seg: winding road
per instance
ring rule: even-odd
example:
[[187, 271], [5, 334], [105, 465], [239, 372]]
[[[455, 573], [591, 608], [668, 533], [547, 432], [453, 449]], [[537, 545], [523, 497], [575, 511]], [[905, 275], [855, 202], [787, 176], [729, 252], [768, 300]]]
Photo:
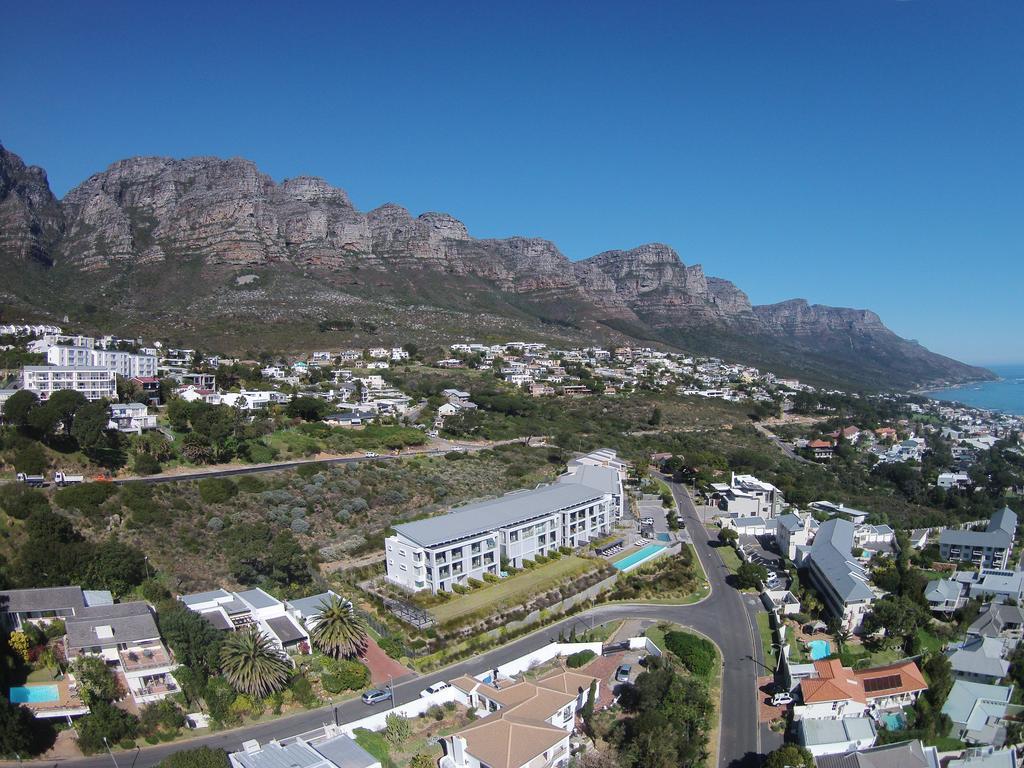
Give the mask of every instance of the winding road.
[[[712, 543], [686, 490], [681, 485], [668, 482], [686, 521], [686, 525], [711, 586], [710, 595], [698, 603], [682, 606], [645, 604], [620, 604], [599, 606], [471, 659], [427, 675], [415, 675], [394, 684], [394, 702], [403, 703], [416, 699], [420, 690], [434, 682], [488, 670], [540, 648], [576, 627], [578, 632], [607, 622], [628, 619], [674, 622], [691, 628], [713, 640], [721, 648], [724, 664], [720, 718], [719, 768], [758, 768], [764, 755], [783, 743], [781, 737], [758, 723], [757, 676], [766, 674], [754, 616], [760, 607], [755, 596], [738, 592], [726, 583], [727, 569]], [[173, 752], [202, 746], [217, 747], [230, 751], [240, 750], [243, 741], [281, 739], [313, 730], [331, 721], [346, 722], [360, 719], [372, 711], [358, 699], [330, 707], [324, 707], [265, 722], [166, 745], [160, 745], [129, 751], [61, 761], [62, 768], [110, 768], [115, 757], [117, 768], [152, 768]]]

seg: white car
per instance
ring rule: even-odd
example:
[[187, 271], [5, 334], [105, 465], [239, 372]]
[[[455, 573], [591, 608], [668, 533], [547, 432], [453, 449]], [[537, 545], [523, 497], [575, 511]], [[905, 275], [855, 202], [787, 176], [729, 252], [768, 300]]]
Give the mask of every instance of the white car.
[[420, 697], [426, 697], [432, 694], [438, 693], [447, 689], [451, 688], [450, 683], [442, 681], [429, 686], [419, 692]]
[[781, 692], [773, 695], [771, 702], [772, 706], [784, 706], [793, 703], [793, 698], [791, 694], [787, 692]]
[[379, 455], [378, 454], [374, 452], [367, 452], [364, 454], [365, 458], [375, 458]]

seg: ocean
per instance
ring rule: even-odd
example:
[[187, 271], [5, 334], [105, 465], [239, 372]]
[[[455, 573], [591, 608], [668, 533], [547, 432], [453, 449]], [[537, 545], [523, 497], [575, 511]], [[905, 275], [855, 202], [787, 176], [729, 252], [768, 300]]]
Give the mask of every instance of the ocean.
[[1002, 378], [997, 381], [977, 383], [948, 389], [926, 392], [926, 396], [941, 400], [957, 401], [971, 406], [1020, 415], [1024, 415], [1024, 365], [1011, 365], [989, 366], [992, 371]]

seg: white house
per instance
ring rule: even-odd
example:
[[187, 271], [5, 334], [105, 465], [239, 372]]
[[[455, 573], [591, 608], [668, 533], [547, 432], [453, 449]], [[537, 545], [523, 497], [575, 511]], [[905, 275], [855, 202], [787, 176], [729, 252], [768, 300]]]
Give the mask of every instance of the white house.
[[148, 414], [148, 408], [145, 404], [137, 403], [114, 403], [109, 406], [110, 420], [107, 428], [114, 429], [120, 432], [140, 434], [145, 430], [157, 428], [157, 416]]
[[180, 600], [191, 610], [201, 615], [216, 628], [226, 631], [235, 631], [256, 625], [264, 636], [270, 640], [278, 649], [290, 654], [309, 652], [310, 640], [308, 632], [292, 614], [285, 604], [258, 588], [238, 592], [231, 592], [221, 589], [181, 596]]
[[760, 516], [766, 519], [777, 517], [781, 512], [784, 499], [781, 491], [773, 485], [762, 481], [751, 475], [733, 474], [729, 486], [715, 484], [714, 489], [720, 492], [719, 508], [731, 517], [745, 517]]
[[836, 720], [848, 717], [861, 717], [871, 712], [900, 709], [913, 704], [917, 698], [928, 686], [915, 661], [904, 661], [882, 667], [859, 670], [844, 667], [839, 659], [828, 659], [814, 662], [815, 675], [799, 681], [802, 704], [793, 708], [794, 719], [827, 719]]
[[35, 392], [41, 401], [46, 401], [54, 392], [68, 389], [78, 391], [91, 401], [103, 399], [115, 400], [117, 396], [116, 387], [116, 374], [114, 370], [103, 367], [79, 366], [25, 366], [22, 370], [22, 388]]

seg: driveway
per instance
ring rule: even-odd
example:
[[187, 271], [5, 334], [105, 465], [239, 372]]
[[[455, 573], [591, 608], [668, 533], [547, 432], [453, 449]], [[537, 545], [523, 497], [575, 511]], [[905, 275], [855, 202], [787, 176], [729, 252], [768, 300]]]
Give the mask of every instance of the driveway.
[[[707, 573], [712, 592], [700, 603], [684, 606], [633, 604], [603, 605], [557, 623], [467, 661], [427, 675], [415, 676], [395, 685], [394, 698], [396, 705], [414, 700], [420, 690], [433, 683], [463, 675], [473, 675], [504, 664], [553, 642], [576, 627], [577, 632], [611, 621], [638, 619], [672, 622], [687, 626], [713, 639], [722, 651], [724, 666], [720, 720], [719, 768], [755, 768], [761, 764], [763, 754], [782, 744], [782, 737], [759, 723], [757, 676], [766, 674], [754, 618], [760, 609], [758, 600], [745, 601], [743, 595], [726, 584], [725, 578], [729, 571], [712, 546], [684, 487], [669, 483], [677, 503], [685, 517], [699, 557]], [[326, 723], [354, 721], [386, 706], [369, 707], [357, 699], [331, 707], [323, 707], [263, 723], [204, 736], [175, 744], [159, 745], [116, 754], [118, 768], [152, 768], [173, 752], [204, 746], [238, 752], [243, 741], [281, 739], [318, 728]], [[60, 762], [70, 768], [111, 768], [109, 754]]]

